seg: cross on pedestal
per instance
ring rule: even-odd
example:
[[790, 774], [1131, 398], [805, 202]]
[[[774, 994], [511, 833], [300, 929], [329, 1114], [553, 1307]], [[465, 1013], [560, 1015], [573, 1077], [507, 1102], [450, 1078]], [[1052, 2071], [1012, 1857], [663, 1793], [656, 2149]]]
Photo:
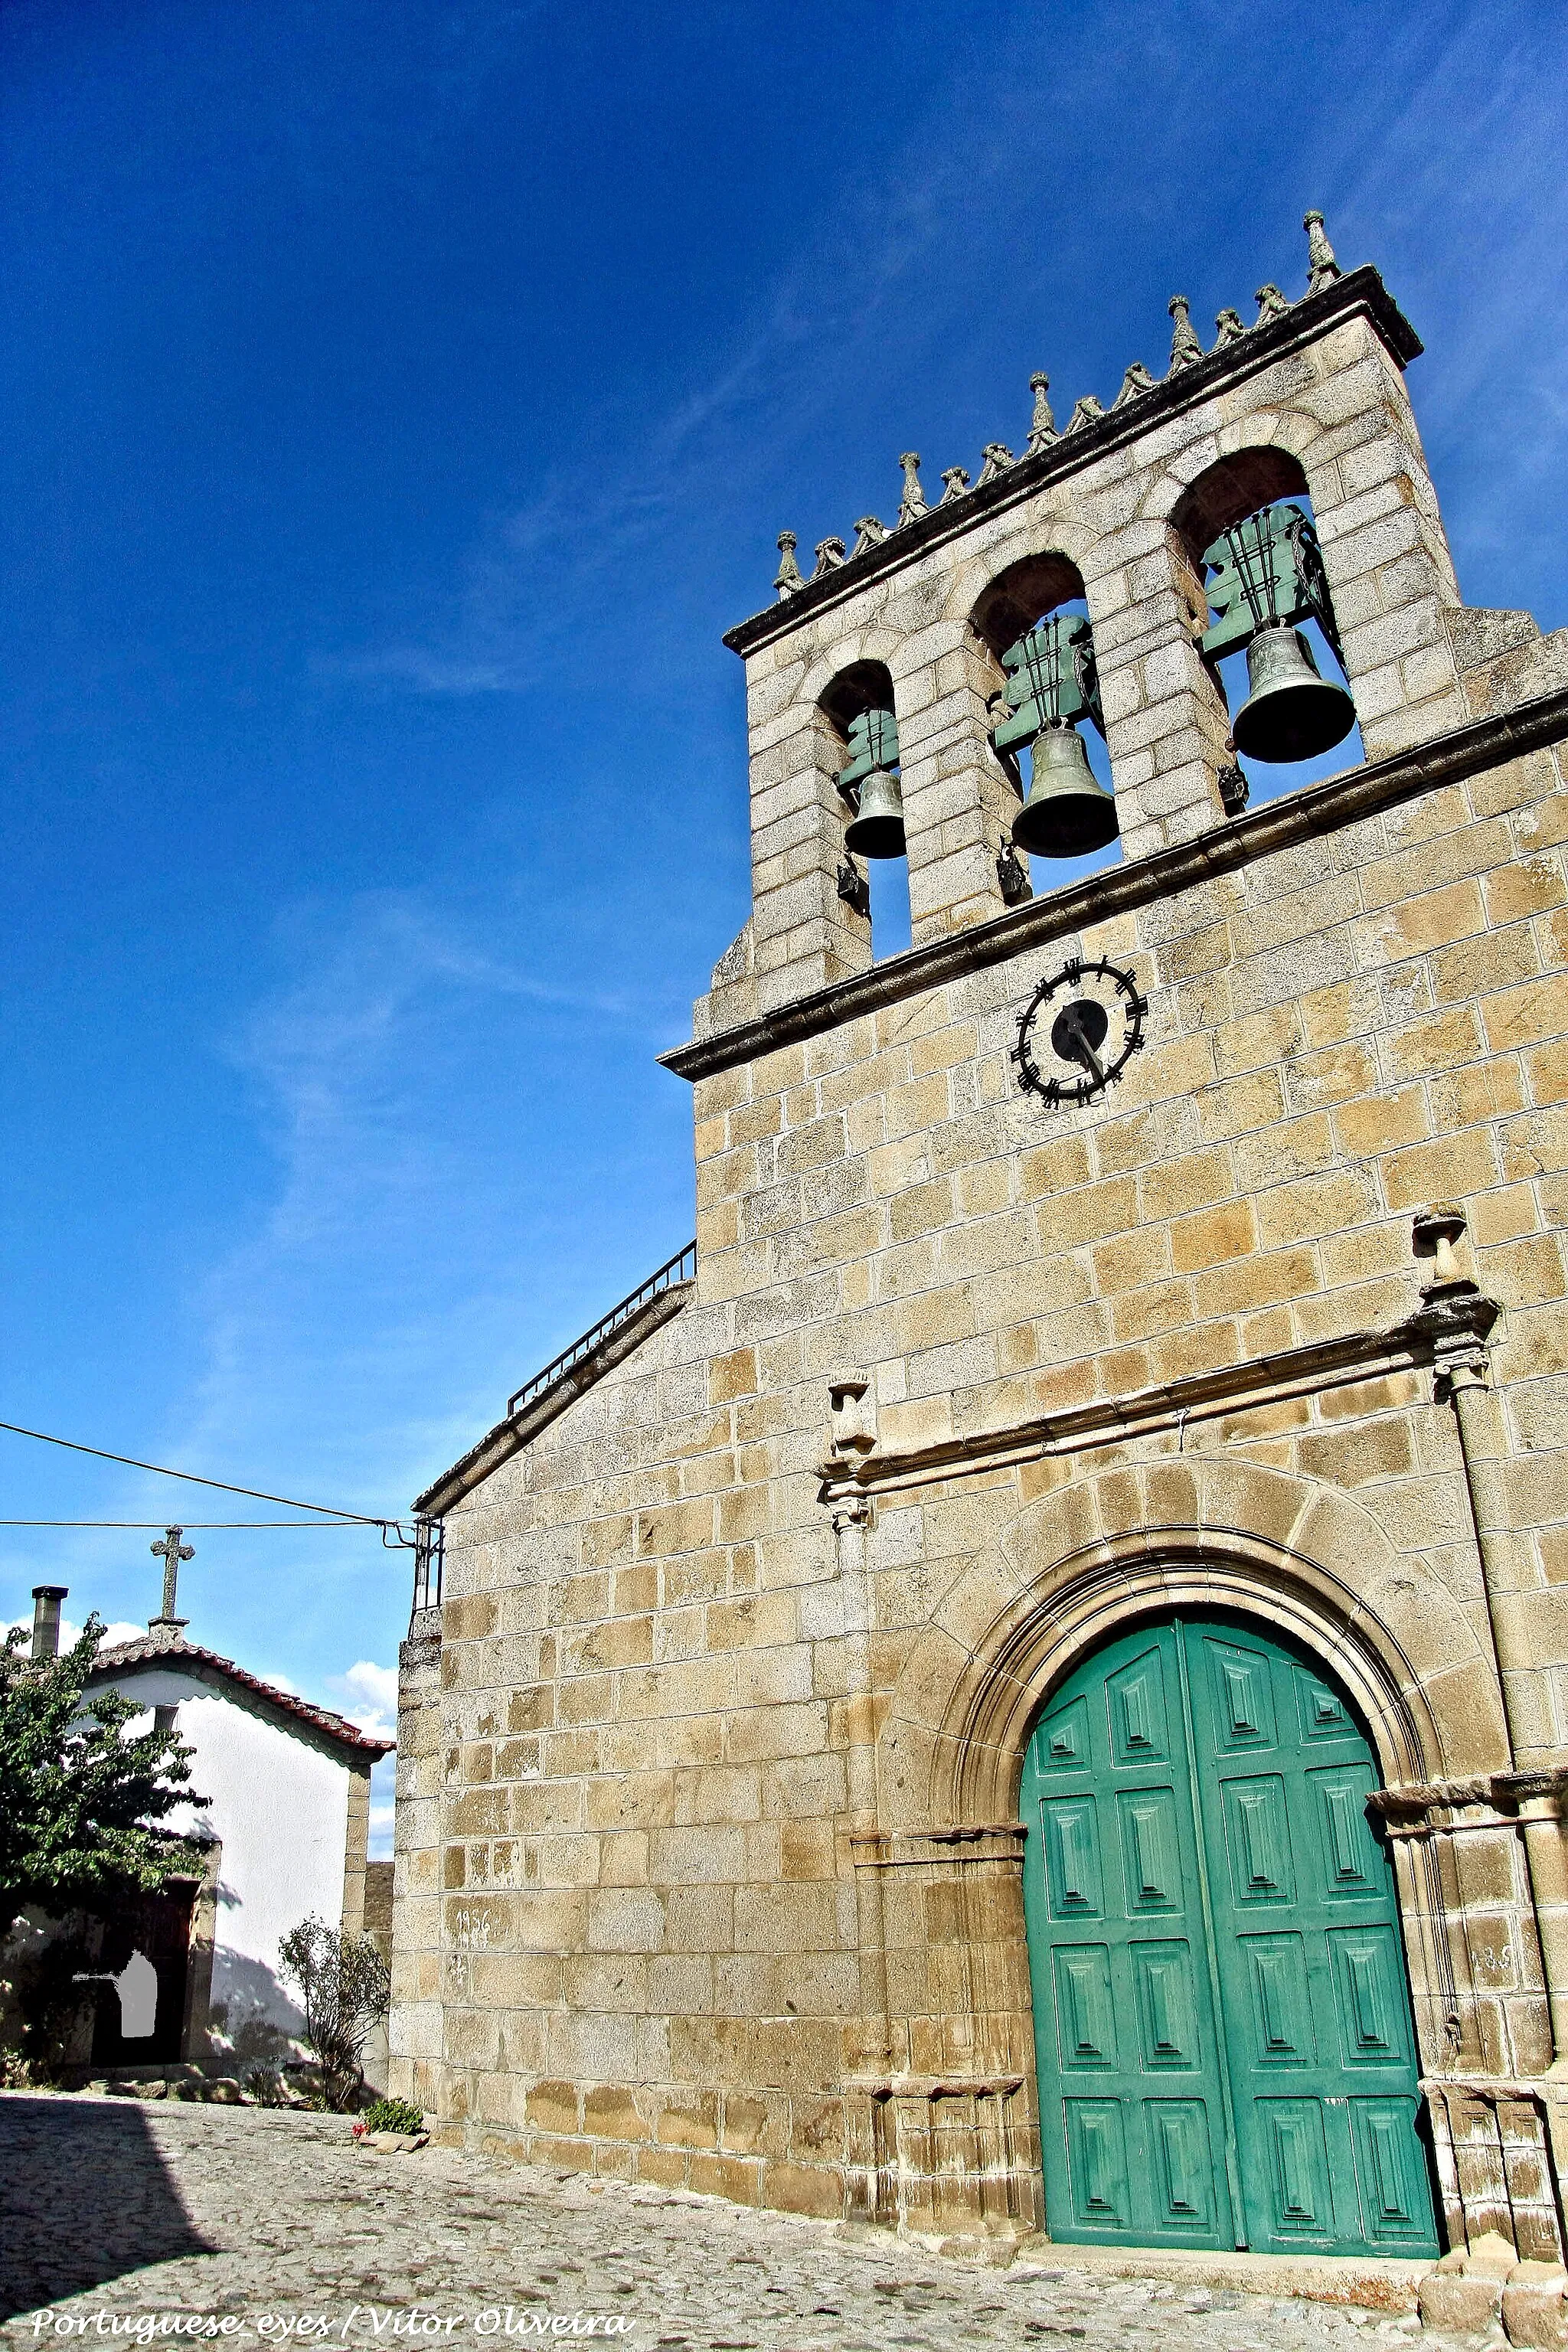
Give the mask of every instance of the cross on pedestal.
[[163, 1542], [154, 1542], [149, 1549], [153, 1555], [163, 1557], [164, 1563], [162, 1608], [159, 1616], [151, 1622], [151, 1629], [165, 1628], [174, 1632], [189, 1622], [174, 1615], [179, 1565], [194, 1558], [194, 1547], [182, 1541], [183, 1528], [177, 1526], [167, 1527]]

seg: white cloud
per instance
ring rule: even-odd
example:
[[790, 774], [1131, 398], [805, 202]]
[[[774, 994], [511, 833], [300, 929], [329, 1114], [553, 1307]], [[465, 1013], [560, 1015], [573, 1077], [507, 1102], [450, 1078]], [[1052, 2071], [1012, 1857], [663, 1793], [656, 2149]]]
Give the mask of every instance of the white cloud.
[[338, 1697], [343, 1713], [364, 1730], [375, 1736], [392, 1736], [395, 1730], [397, 1687], [397, 1670], [363, 1659], [351, 1666], [344, 1675], [325, 1677], [326, 1686]]

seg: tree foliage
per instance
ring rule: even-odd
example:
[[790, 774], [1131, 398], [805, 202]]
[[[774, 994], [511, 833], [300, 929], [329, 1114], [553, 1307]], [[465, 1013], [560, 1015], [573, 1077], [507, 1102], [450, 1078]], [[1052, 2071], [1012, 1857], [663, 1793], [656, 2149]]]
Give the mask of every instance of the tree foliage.
[[180, 1803], [203, 1804], [188, 1789], [193, 1752], [173, 1729], [128, 1734], [125, 1727], [142, 1709], [118, 1691], [87, 1689], [105, 1629], [94, 1614], [73, 1646], [53, 1660], [35, 1663], [24, 1654], [25, 1630], [13, 1628], [0, 1643], [0, 1938], [29, 1905], [58, 1916], [78, 1910], [101, 1915], [128, 1891], [154, 1892], [191, 1867], [190, 1848], [160, 1825]]
[[334, 2111], [344, 2112], [355, 2105], [363, 2084], [363, 2047], [374, 2025], [386, 2016], [391, 2003], [388, 1965], [371, 1937], [348, 1935], [312, 1914], [279, 1942], [280, 1973], [299, 1987], [305, 2013], [303, 2039], [321, 2067], [325, 2097]]

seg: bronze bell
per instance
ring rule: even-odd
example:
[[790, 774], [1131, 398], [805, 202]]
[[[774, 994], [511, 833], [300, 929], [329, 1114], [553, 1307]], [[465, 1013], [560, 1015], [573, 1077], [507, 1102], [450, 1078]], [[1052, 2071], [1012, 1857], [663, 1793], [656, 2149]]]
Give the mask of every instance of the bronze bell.
[[1093, 776], [1081, 737], [1072, 725], [1058, 720], [1043, 726], [1033, 740], [1031, 782], [1026, 802], [1012, 825], [1013, 843], [1031, 855], [1058, 857], [1077, 856], [1105, 846], [1120, 833], [1113, 797]]
[[868, 859], [899, 857], [905, 854], [906, 842], [900, 787], [896, 777], [879, 767], [868, 774], [859, 786], [858, 809], [845, 833], [846, 848]]
[[1304, 635], [1291, 625], [1277, 625], [1258, 629], [1247, 646], [1250, 695], [1232, 724], [1236, 751], [1262, 762], [1285, 763], [1311, 758], [1342, 741], [1355, 722], [1354, 704], [1346, 690], [1321, 678]]

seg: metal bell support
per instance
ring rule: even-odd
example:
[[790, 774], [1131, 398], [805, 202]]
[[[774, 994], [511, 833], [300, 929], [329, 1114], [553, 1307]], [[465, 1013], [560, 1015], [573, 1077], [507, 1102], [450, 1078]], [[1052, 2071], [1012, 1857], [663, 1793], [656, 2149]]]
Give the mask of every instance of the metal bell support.
[[[1033, 856], [1071, 858], [1102, 847], [1117, 837], [1119, 827], [1113, 797], [1094, 777], [1080, 734], [1061, 714], [1063, 662], [1077, 659], [1058, 621], [1049, 618], [1024, 640], [1024, 666], [1042, 723], [1031, 744], [1031, 781], [1027, 798], [1012, 828], [1013, 844]], [[1075, 677], [1081, 692], [1083, 682], [1075, 667]]]
[[900, 755], [896, 717], [890, 707], [871, 705], [849, 722], [847, 732], [848, 761], [837, 777], [837, 789], [854, 811], [845, 835], [845, 846], [851, 853], [871, 860], [903, 856], [906, 845], [901, 789], [894, 772]]
[[1011, 827], [1014, 844], [1034, 856], [1073, 857], [1102, 847], [1117, 837], [1119, 827], [1113, 796], [1094, 777], [1081, 737], [1072, 725], [1058, 719], [1041, 728], [1031, 746], [1032, 772], [1028, 797]]
[[901, 791], [897, 778], [879, 767], [860, 781], [858, 810], [846, 829], [845, 845], [852, 853], [869, 859], [900, 857], [905, 854], [906, 843]]
[[1343, 740], [1355, 723], [1354, 704], [1345, 689], [1321, 678], [1308, 642], [1294, 625], [1309, 615], [1315, 618], [1338, 654], [1338, 637], [1316, 536], [1301, 509], [1283, 504], [1261, 510], [1227, 530], [1203, 559], [1216, 572], [1208, 592], [1219, 617], [1204, 636], [1203, 650], [1215, 659], [1247, 644], [1249, 697], [1233, 720], [1232, 734], [1237, 751], [1265, 763], [1288, 763], [1314, 757]]
[[1249, 696], [1232, 724], [1233, 740], [1238, 752], [1264, 763], [1286, 763], [1312, 758], [1342, 741], [1355, 722], [1354, 706], [1348, 693], [1320, 677], [1306, 636], [1291, 625], [1281, 624], [1262, 627], [1247, 646]]

